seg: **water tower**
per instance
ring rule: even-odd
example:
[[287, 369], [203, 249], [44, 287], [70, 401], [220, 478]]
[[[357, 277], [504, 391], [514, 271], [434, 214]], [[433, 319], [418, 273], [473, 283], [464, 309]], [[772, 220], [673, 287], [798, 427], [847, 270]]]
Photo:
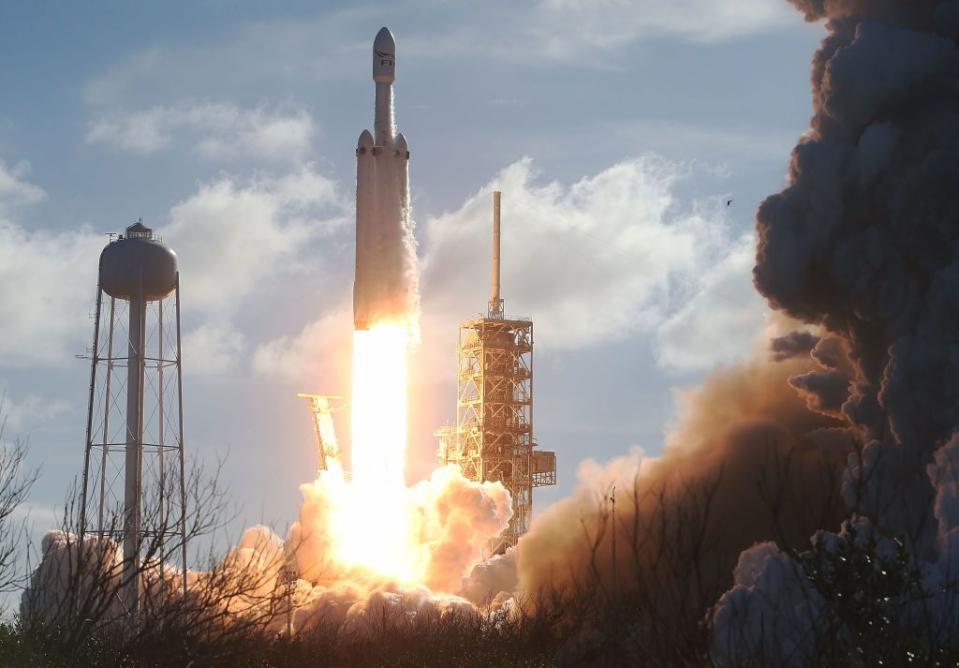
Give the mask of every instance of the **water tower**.
[[142, 559], [179, 563], [184, 593], [186, 586], [186, 504], [183, 443], [179, 276], [176, 256], [140, 220], [106, 245], [100, 256], [86, 434], [80, 528], [83, 534], [114, 538], [123, 548], [123, 607], [128, 614], [136, 616], [139, 606], [139, 573]]

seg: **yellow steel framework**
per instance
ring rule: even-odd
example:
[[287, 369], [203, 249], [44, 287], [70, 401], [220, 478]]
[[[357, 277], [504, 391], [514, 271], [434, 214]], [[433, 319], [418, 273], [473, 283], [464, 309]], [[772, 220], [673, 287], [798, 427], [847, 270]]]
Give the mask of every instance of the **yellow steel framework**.
[[318, 395], [303, 393], [299, 393], [297, 397], [309, 400], [314, 432], [317, 443], [318, 470], [328, 470], [332, 462], [341, 458], [336, 438], [332, 413], [343, 408], [342, 397], [329, 395]]
[[437, 432], [440, 441], [439, 458], [442, 464], [457, 464], [467, 478], [477, 481], [500, 481], [512, 494], [513, 515], [508, 527], [492, 547], [495, 554], [517, 544], [518, 537], [528, 530], [532, 509], [532, 488], [556, 483], [555, 452], [538, 450], [533, 435], [533, 322], [527, 318], [506, 319], [499, 290], [499, 192], [494, 194], [494, 240], [493, 293], [487, 317], [471, 319], [460, 324], [458, 347], [457, 419], [455, 428], [446, 427]]

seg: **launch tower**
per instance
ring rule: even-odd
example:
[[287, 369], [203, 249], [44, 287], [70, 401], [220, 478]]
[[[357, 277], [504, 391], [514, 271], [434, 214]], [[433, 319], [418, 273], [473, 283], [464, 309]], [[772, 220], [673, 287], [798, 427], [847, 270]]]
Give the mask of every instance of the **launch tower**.
[[342, 398], [338, 396], [299, 393], [297, 396], [310, 402], [310, 409], [317, 448], [318, 471], [328, 471], [334, 463], [338, 463], [340, 459], [339, 447], [337, 442], [333, 420], [333, 413], [343, 408]]
[[510, 524], [492, 547], [492, 553], [499, 553], [516, 544], [519, 537], [528, 530], [532, 512], [532, 489], [536, 487], [556, 484], [555, 452], [538, 450], [533, 434], [533, 322], [525, 317], [507, 318], [500, 292], [500, 210], [501, 192], [493, 192], [493, 238], [492, 293], [486, 316], [465, 321], [460, 324], [458, 345], [457, 420], [455, 428], [447, 427], [436, 433], [440, 440], [439, 457], [441, 464], [458, 464], [466, 478], [480, 482], [499, 481], [511, 492], [513, 514]]

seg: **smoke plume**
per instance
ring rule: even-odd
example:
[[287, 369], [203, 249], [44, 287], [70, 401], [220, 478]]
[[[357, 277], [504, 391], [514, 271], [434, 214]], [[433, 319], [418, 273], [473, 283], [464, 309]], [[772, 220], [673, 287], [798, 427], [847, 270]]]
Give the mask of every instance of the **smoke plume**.
[[[837, 527], [845, 510], [840, 497], [840, 472], [851, 443], [837, 418], [810, 410], [788, 383], [791, 377], [812, 371], [816, 365], [807, 355], [773, 362], [760, 355], [751, 362], [715, 372], [700, 389], [687, 395], [680, 425], [669, 438], [662, 457], [645, 458], [639, 453], [610, 462], [605, 468], [589, 460], [580, 466], [580, 487], [575, 495], [544, 510], [534, 521], [531, 531], [521, 538], [516, 555], [520, 591], [531, 593], [553, 590], [580, 591], [590, 573], [595, 571], [606, 588], [646, 588], [654, 596], [663, 595], [659, 611], [664, 617], [681, 615], [720, 593], [730, 583], [730, 573], [740, 551], [760, 540], [776, 539], [797, 544], [822, 525]], [[701, 590], [692, 582], [691, 573], [701, 574]], [[615, 487], [616, 517], [612, 517], [613, 486]], [[613, 555], [613, 532], [620, 549]]]
[[[315, 482], [300, 487], [305, 499], [285, 541], [262, 524], [246, 529], [238, 543], [206, 571], [188, 573], [190, 597], [198, 598], [202, 605], [224, 605], [238, 619], [253, 613], [266, 617], [269, 626], [281, 632], [289, 621], [294, 633], [326, 624], [363, 638], [382, 624], [406, 624], [420, 616], [431, 621], [448, 613], [466, 614], [477, 609], [460, 595], [470, 568], [480, 560], [487, 543], [505, 529], [511, 515], [510, 495], [500, 483], [477, 483], [467, 480], [454, 467], [444, 467], [407, 490], [406, 501], [411, 519], [410, 535], [416, 568], [413, 582], [400, 582], [369, 569], [337, 559], [333, 522], [337, 504], [342, 503], [342, 481], [325, 470]], [[21, 614], [54, 622], [64, 615], [69, 602], [91, 596], [85, 589], [121, 590], [122, 550], [110, 536], [87, 535], [82, 539], [64, 531], [52, 531], [43, 539], [41, 561], [21, 599]], [[154, 589], [143, 599], [153, 605], [178, 592], [176, 577], [161, 577], [161, 564], [145, 565], [139, 587]], [[125, 618], [119, 596], [102, 604], [108, 606], [101, 618], [106, 623]], [[276, 607], [275, 594], [281, 586], [290, 588], [289, 603]], [[223, 594], [209, 594], [215, 588]]]
[[[885, 529], [906, 533], [929, 554], [935, 534], [932, 507], [934, 492], [925, 471], [935, 452], [952, 434], [959, 418], [959, 359], [954, 355], [953, 333], [959, 317], [956, 214], [959, 198], [953, 186], [959, 173], [959, 120], [955, 88], [959, 55], [953, 42], [956, 2], [859, 2], [794, 2], [810, 20], [827, 18], [828, 34], [814, 59], [812, 81], [815, 112], [810, 129], [793, 151], [788, 188], [763, 202], [756, 218], [759, 237], [755, 283], [773, 306], [802, 321], [821, 325], [847, 347], [853, 377], [848, 397], [840, 403], [843, 416], [858, 430], [863, 446], [848, 466], [845, 495], [850, 506], [873, 517]], [[823, 410], [833, 410], [843, 398], [840, 377], [817, 376], [795, 383], [805, 392], [817, 395]]]
[[[714, 615], [717, 650], [732, 666], [758, 658], [762, 649], [780, 654], [764, 658], [797, 665], [808, 658], [812, 639], [831, 633], [852, 634], [850, 623], [808, 585], [823, 570], [822, 564], [860, 549], [870, 564], [883, 564], [897, 549], [896, 537], [905, 542], [906, 559], [928, 596], [882, 602], [892, 633], [903, 633], [920, 613], [930, 629], [953, 629], [957, 602], [944, 594], [955, 557], [957, 508], [955, 455], [959, 422], [959, 365], [954, 334], [959, 324], [959, 196], [954, 185], [959, 177], [959, 50], [959, 3], [954, 1], [856, 0], [792, 0], [809, 20], [825, 19], [828, 33], [812, 63], [814, 114], [810, 128], [793, 151], [787, 188], [763, 201], [756, 216], [759, 239], [754, 282], [773, 307], [829, 333], [811, 351], [824, 370], [790, 380], [815, 410], [842, 417], [856, 435], [856, 447], [848, 458], [843, 481], [844, 500], [857, 515], [837, 533], [819, 532], [814, 536], [810, 556], [796, 562], [772, 544], [758, 545], [741, 555], [733, 587], [721, 600]], [[925, 641], [933, 646], [942, 640], [934, 630]], [[807, 651], [790, 654], [805, 639]]]

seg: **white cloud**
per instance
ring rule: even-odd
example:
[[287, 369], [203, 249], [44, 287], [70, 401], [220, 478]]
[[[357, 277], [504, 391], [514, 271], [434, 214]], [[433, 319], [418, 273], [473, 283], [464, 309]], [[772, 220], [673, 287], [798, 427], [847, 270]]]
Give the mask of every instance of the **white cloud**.
[[191, 372], [217, 376], [234, 370], [240, 354], [246, 349], [246, 339], [233, 322], [233, 316], [254, 295], [270, 295], [287, 289], [277, 284], [277, 280], [290, 280], [298, 272], [314, 271], [325, 262], [316, 245], [346, 221], [347, 204], [342, 200], [334, 182], [315, 172], [310, 165], [280, 177], [258, 177], [247, 183], [225, 176], [212, 183], [201, 186], [198, 192], [171, 209], [170, 222], [158, 230], [164, 241], [177, 251], [184, 287], [183, 308], [202, 320], [200, 326], [185, 337], [183, 350], [189, 355]]
[[349, 305], [340, 305], [305, 327], [295, 336], [283, 336], [260, 345], [254, 353], [253, 370], [263, 376], [277, 377], [296, 382], [312, 392], [335, 394], [347, 386], [351, 361], [349, 353], [352, 345], [352, 311]]
[[333, 182], [308, 166], [279, 178], [259, 177], [247, 183], [225, 176], [201, 187], [195, 194], [172, 208], [169, 223], [157, 231], [178, 254], [183, 281], [190, 286], [183, 299], [185, 309], [221, 318], [231, 313], [254, 291], [264, 288], [271, 279], [297, 269], [308, 258], [318, 263], [322, 259], [309, 256], [309, 243], [323, 237], [345, 221], [346, 204], [341, 200]]
[[[76, 325], [87, 322], [96, 284], [96, 256], [106, 239], [87, 228], [57, 232], [28, 229], [12, 218], [11, 208], [43, 200], [45, 196], [43, 189], [24, 180], [28, 169], [24, 163], [10, 169], [0, 159], [0, 324], [0, 367], [14, 367], [61, 362], [66, 356], [81, 352], [89, 342], [89, 332]], [[28, 406], [9, 402], [7, 407], [12, 424], [36, 411]]]
[[229, 323], [215, 322], [206, 322], [185, 335], [182, 343], [184, 354], [188, 360], [189, 373], [204, 376], [221, 375], [236, 369], [238, 357], [245, 347], [245, 336]]
[[566, 187], [556, 182], [537, 183], [530, 159], [512, 164], [458, 210], [428, 221], [423, 262], [423, 311], [447, 314], [454, 320], [465, 315], [464, 308], [482, 309], [488, 299], [490, 243], [490, 191], [503, 189], [503, 287], [508, 312], [523, 314], [535, 310], [537, 333], [553, 347], [577, 347], [620, 338], [651, 327], [667, 315], [679, 285], [701, 269], [705, 260], [725, 245], [725, 222], [720, 212], [701, 209], [682, 210], [672, 194], [676, 183], [687, 175], [684, 167], [652, 156], [620, 163]]
[[616, 141], [629, 145], [644, 146], [650, 151], [661, 153], [675, 153], [681, 146], [689, 155], [716, 154], [777, 160], [782, 160], [783, 156], [788, 156], [795, 143], [794, 133], [771, 133], [760, 130], [725, 129], [707, 125], [694, 124], [672, 120], [637, 118], [615, 123], [604, 122], [595, 129], [600, 136], [614, 137]]
[[440, 28], [431, 23], [426, 31], [403, 36], [402, 45], [404, 53], [442, 58], [458, 55], [479, 55], [488, 60], [497, 59], [535, 66], [542, 63], [569, 62], [582, 65], [629, 70], [632, 64], [627, 61], [599, 61], [593, 57], [614, 54], [622, 59], [623, 47], [633, 43], [665, 37], [675, 37], [689, 42], [714, 43], [803, 23], [802, 18], [785, 2], [778, 0], [738, 0], [732, 3], [713, 0], [543, 0], [533, 3], [521, 3], [502, 0], [469, 7], [468, 21], [460, 11], [434, 13], [434, 21], [442, 22]]
[[[426, 221], [421, 264], [423, 343], [419, 364], [440, 373], [448, 371], [451, 340], [458, 321], [484, 309], [489, 298], [491, 190], [503, 189], [502, 269], [507, 315], [532, 315], [540, 343], [553, 349], [590, 346], [636, 334], [655, 335], [660, 364], [670, 369], [689, 370], [732, 359], [751, 346], [762, 323], [762, 304], [750, 286], [751, 238], [730, 242], [722, 199], [680, 207], [673, 190], [688, 174], [685, 167], [653, 156], [625, 161], [569, 185], [538, 180], [529, 158], [510, 165], [456, 210]], [[257, 348], [253, 367], [258, 373], [309, 382], [322, 379], [320, 392], [343, 386], [346, 370], [350, 328], [348, 303], [310, 324], [297, 335], [280, 337]]]
[[427, 34], [415, 33], [402, 39], [403, 53], [440, 58], [473, 55], [530, 66], [563, 62], [581, 66], [628, 71], [633, 64], [624, 58], [624, 48], [633, 43], [667, 37], [695, 43], [716, 43], [803, 23], [801, 16], [781, 0], [738, 0], [734, 3], [711, 0], [543, 0], [534, 4], [504, 1], [484, 3], [471, 10], [468, 20], [452, 11], [441, 16], [448, 20], [439, 30], [431, 24]]
[[685, 372], [706, 370], [720, 363], [727, 363], [751, 352], [762, 332], [768, 310], [763, 300], [752, 285], [752, 269], [755, 258], [755, 238], [750, 234], [744, 236], [716, 263], [708, 267], [695, 282], [692, 295], [681, 307], [656, 328], [656, 358], [659, 365], [669, 370]]
[[[96, 106], [125, 104], [128, 99], [170, 100], [186, 94], [196, 97], [232, 95], [256, 85], [308, 86], [326, 80], [367, 76], [370, 41], [378, 25], [395, 26], [404, 58], [462, 63], [461, 58], [479, 58], [484, 62], [498, 61], [530, 67], [561, 62], [628, 70], [632, 63], [622, 59], [622, 48], [630, 43], [670, 36], [693, 42], [715, 42], [803, 23], [801, 16], [781, 0], [739, 0], [730, 3], [713, 0], [550, 0], [532, 4], [502, 0], [480, 3], [397, 2], [389, 5], [356, 2], [340, 10], [248, 23], [221, 40], [192, 47], [153, 46], [130, 55], [85, 86], [85, 100]], [[429, 21], [410, 20], [427, 13]]]
[[0, 208], [16, 204], [30, 204], [43, 200], [46, 195], [43, 189], [24, 180], [25, 176], [29, 171], [29, 167], [25, 162], [9, 167], [0, 159]]
[[609, 51], [634, 40], [666, 34], [678, 35], [693, 41], [714, 42], [763, 31], [799, 21], [793, 8], [778, 0], [739, 0], [732, 2], [704, 0], [543, 0], [537, 9], [539, 31], [546, 51], [558, 58], [567, 58], [581, 51], [594, 49]]
[[[535, 315], [538, 337], [553, 349], [584, 347], [640, 333], [655, 333], [658, 362], [667, 369], [693, 370], [732, 358], [753, 342], [746, 335], [759, 329], [763, 309], [750, 284], [751, 240], [730, 241], [724, 209], [713, 201], [682, 206], [674, 194], [678, 183], [689, 176], [688, 167], [651, 156], [621, 162], [569, 185], [538, 179], [529, 158], [510, 165], [458, 209], [426, 221], [422, 257], [423, 309], [429, 330], [451, 332], [460, 318], [483, 309], [488, 298], [491, 190], [503, 189], [503, 287], [508, 313]], [[332, 181], [307, 166], [280, 177], [260, 176], [246, 182], [223, 175], [171, 209], [169, 222], [156, 231], [178, 253], [185, 287], [183, 305], [196, 325], [184, 338], [195, 373], [218, 374], [234, 371], [238, 356], [246, 350], [248, 330], [239, 330], [233, 319], [248, 299], [281, 295], [298, 273], [314, 272], [330, 259], [321, 243], [348, 221], [351, 208]], [[95, 279], [95, 260], [104, 240], [87, 229], [53, 233], [33, 232], [0, 218], [0, 315], [7, 324], [0, 332], [0, 364], [13, 365], [60, 360], [86, 343]], [[260, 374], [302, 378], [339, 375], [336, 359], [348, 345], [349, 309], [341, 305], [292, 336], [283, 336], [254, 347], [253, 369]]]
[[34, 394], [29, 394], [21, 399], [16, 399], [4, 390], [0, 389], [0, 425], [15, 433], [28, 432], [38, 426], [46, 424], [71, 412], [73, 408], [72, 404], [66, 401], [44, 397]]
[[181, 104], [171, 106], [155, 106], [149, 109], [131, 112], [113, 111], [104, 114], [90, 124], [86, 137], [88, 143], [103, 143], [144, 155], [152, 154], [169, 148], [177, 141], [189, 146], [200, 156], [216, 160], [225, 160], [244, 155], [274, 161], [301, 161], [310, 151], [315, 131], [312, 115], [302, 109], [268, 109], [261, 107], [245, 109], [226, 103]]
[[35, 363], [62, 363], [64, 358], [83, 351], [90, 342], [92, 323], [89, 316], [95, 295], [96, 277], [96, 257], [107, 239], [87, 228], [61, 232], [29, 231], [0, 215], [0, 338], [0, 366], [24, 366]]
[[[198, 327], [187, 334], [184, 346], [191, 346], [191, 371], [210, 374], [228, 372], [246, 343], [231, 318], [256, 291], [270, 291], [274, 279], [321, 266], [324, 259], [315, 246], [345, 221], [345, 205], [331, 180], [319, 175], [308, 165], [279, 178], [262, 176], [244, 183], [227, 175], [200, 187], [196, 193], [171, 209], [169, 222], [154, 229], [177, 253], [185, 286], [183, 304]], [[0, 366], [13, 367], [59, 363], [90, 346], [98, 254], [107, 240], [86, 227], [60, 231], [28, 230], [0, 212], [0, 349]], [[19, 180], [19, 190], [30, 194], [35, 187]]]

